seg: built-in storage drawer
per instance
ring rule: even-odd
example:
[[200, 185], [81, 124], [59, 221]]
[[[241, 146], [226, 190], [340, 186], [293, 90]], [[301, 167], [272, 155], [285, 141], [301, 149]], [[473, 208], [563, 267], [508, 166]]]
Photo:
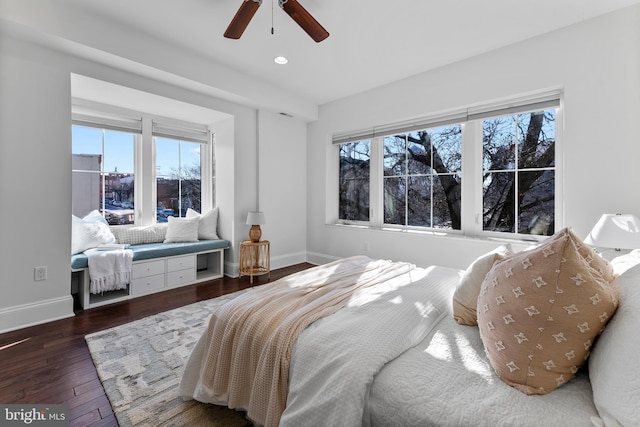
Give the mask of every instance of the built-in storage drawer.
[[164, 289], [165, 285], [165, 274], [158, 274], [156, 275], [136, 278], [131, 281], [131, 295], [136, 296], [143, 295], [160, 291]]
[[176, 271], [171, 271], [167, 273], [167, 286], [168, 288], [181, 286], [187, 284], [192, 283], [195, 279], [195, 268], [188, 268], [188, 269]]
[[134, 263], [132, 267], [132, 277], [133, 279], [161, 274], [164, 274], [165, 270], [164, 268], [165, 262], [162, 258], [159, 260], [152, 261], [138, 262]]
[[167, 272], [172, 272], [180, 270], [189, 269], [195, 269], [195, 255], [185, 255], [187, 256], [182, 256], [170, 258], [167, 259]]
[[99, 294], [90, 294], [90, 280], [88, 268], [72, 271], [72, 282], [76, 281], [81, 305], [85, 309], [91, 308], [126, 300], [132, 298], [163, 291], [169, 289], [207, 281], [223, 277], [224, 265], [224, 249], [217, 249], [208, 251], [169, 257], [137, 261], [133, 262], [131, 282], [125, 290], [112, 291]]

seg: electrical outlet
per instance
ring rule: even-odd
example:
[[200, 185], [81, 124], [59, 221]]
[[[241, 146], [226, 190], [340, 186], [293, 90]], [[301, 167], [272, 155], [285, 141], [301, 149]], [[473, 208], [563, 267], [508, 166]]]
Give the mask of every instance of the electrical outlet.
[[34, 280], [37, 281], [42, 281], [47, 280], [47, 268], [46, 266], [42, 266], [40, 267], [35, 267], [34, 270]]

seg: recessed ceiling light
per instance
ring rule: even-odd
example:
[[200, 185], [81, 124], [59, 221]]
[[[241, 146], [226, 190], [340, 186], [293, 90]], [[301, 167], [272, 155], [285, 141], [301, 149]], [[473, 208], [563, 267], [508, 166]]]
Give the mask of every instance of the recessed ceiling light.
[[278, 64], [283, 65], [288, 63], [288, 59], [286, 57], [282, 56], [278, 56], [274, 58], [274, 62]]

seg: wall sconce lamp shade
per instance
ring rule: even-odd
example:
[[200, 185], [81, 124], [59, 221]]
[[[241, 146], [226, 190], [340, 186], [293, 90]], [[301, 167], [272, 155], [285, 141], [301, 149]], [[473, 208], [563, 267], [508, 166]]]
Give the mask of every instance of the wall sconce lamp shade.
[[621, 249], [635, 249], [640, 248], [640, 219], [636, 216], [632, 214], [603, 214], [584, 241], [586, 243], [593, 246]]
[[249, 232], [249, 237], [252, 242], [256, 242], [260, 241], [261, 235], [262, 234], [260, 226], [261, 224], [265, 224], [265, 217], [263, 212], [248, 212], [246, 223], [252, 226]]

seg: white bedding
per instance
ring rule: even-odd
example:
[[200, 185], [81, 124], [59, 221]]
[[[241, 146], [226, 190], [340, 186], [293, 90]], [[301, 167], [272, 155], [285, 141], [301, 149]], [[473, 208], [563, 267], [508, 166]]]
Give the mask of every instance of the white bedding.
[[450, 302], [452, 292], [459, 280], [462, 271], [439, 267], [431, 267], [427, 269], [417, 269], [409, 273], [412, 277], [407, 282], [407, 277], [400, 277], [388, 282], [384, 288], [378, 287], [371, 293], [364, 293], [353, 299], [350, 305], [330, 316], [316, 321], [301, 333], [293, 349], [287, 405], [281, 419], [280, 426], [358, 426], [362, 424], [366, 400], [375, 375], [385, 364], [416, 344], [445, 316], [450, 315], [446, 307]]
[[[567, 384], [547, 395], [528, 396], [502, 382], [497, 376], [486, 358], [477, 327], [457, 325], [452, 314], [452, 295], [463, 271], [440, 267], [431, 267], [427, 269], [416, 268], [393, 279], [354, 294], [347, 306], [329, 316], [315, 321], [300, 333], [292, 350], [286, 407], [280, 419], [280, 426], [492, 426], [598, 426], [598, 412], [594, 404], [591, 384], [585, 367]], [[227, 404], [223, 401], [208, 400], [215, 403]]]
[[485, 355], [477, 327], [458, 325], [451, 315], [447, 315], [421, 343], [385, 366], [377, 376], [373, 384], [367, 405], [367, 425], [385, 426], [389, 425], [406, 426], [472, 426], [476, 427], [515, 426], [550, 427], [591, 426], [591, 417], [598, 414], [593, 402], [591, 385], [586, 371], [582, 370], [573, 380], [547, 395], [528, 396], [502, 382], [491, 367]]

